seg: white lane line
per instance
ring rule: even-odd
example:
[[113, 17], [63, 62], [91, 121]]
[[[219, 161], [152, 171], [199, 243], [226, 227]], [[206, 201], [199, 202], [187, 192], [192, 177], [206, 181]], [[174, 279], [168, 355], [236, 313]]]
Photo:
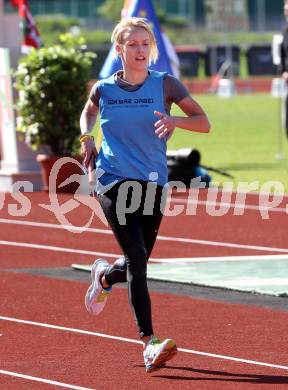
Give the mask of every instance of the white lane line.
[[248, 245], [232, 243], [229, 243], [214, 241], [203, 240], [195, 239], [179, 238], [160, 236], [157, 237], [158, 240], [167, 241], [181, 242], [185, 243], [196, 244], [211, 246], [217, 246], [235, 248], [254, 250], [262, 251], [277, 252], [281, 252], [288, 253], [288, 248], [278, 248], [262, 246]]
[[[210, 192], [222, 193], [224, 194], [226, 193], [231, 194], [242, 195], [240, 194], [246, 195], [247, 198], [251, 197], [250, 196], [254, 198], [257, 197], [259, 198], [260, 194], [260, 192], [254, 191], [247, 191], [239, 189], [235, 190], [230, 190], [226, 188], [212, 187], [211, 187], [207, 190], [206, 191], [206, 195]], [[288, 194], [283, 194], [283, 196], [274, 194], [275, 198], [283, 199], [283, 201], [287, 200], [288, 203]], [[172, 196], [175, 197], [181, 196], [181, 193], [177, 192], [177, 189], [176, 192], [172, 191]], [[267, 194], [266, 192], [262, 192], [262, 195]], [[197, 191], [197, 188], [194, 189]], [[193, 192], [193, 187], [192, 190]], [[201, 189], [200, 192], [201, 194]], [[187, 193], [188, 195], [188, 190]]]
[[[104, 252], [93, 251], [83, 250], [75, 248], [71, 248], [54, 246], [35, 244], [31, 243], [19, 242], [8, 241], [0, 240], [0, 245], [7, 246], [23, 247], [28, 248], [39, 249], [43, 250], [56, 251], [70, 253], [75, 253], [87, 255], [93, 255], [105, 257], [116, 258], [122, 257], [120, 254], [116, 254]], [[179, 242], [192, 243], [197, 243], [202, 245], [227, 247], [253, 250], [262, 251], [288, 253], [288, 249], [255, 246], [235, 244], [224, 243], [207, 241], [197, 240], [188, 240], [184, 239]], [[158, 237], [159, 241], [162, 239]], [[154, 260], [152, 257], [150, 260]]]
[[206, 257], [184, 258], [171, 258], [153, 259], [154, 262], [161, 263], [172, 263], [176, 264], [181, 263], [188, 263], [217, 262], [221, 262], [254, 261], [263, 261], [268, 260], [266, 261], [277, 260], [288, 261], [288, 255], [257, 255], [252, 256], [232, 256], [210, 257]]
[[0, 370], [0, 374], [5, 375], [21, 378], [28, 380], [39, 382], [66, 388], [70, 389], [79, 390], [95, 390], [95, 389], [72, 385], [56, 381], [37, 377], [32, 376], [14, 372], [4, 370]]
[[[25, 320], [15, 318], [0, 316], [0, 320], [7, 321], [29, 325], [64, 331], [68, 332], [77, 333], [109, 339], [142, 345], [142, 341], [116, 336], [100, 333], [71, 328], [43, 323]], [[288, 370], [288, 366], [281, 365], [263, 362], [254, 360], [246, 359], [239, 358], [230, 356], [216, 354], [184, 348], [178, 348], [178, 351], [191, 354], [195, 354], [203, 356], [239, 362], [253, 365], [257, 365], [285, 370]]]
[[288, 366], [279, 365], [268, 363], [253, 360], [247, 359], [238, 358], [229, 356], [215, 354], [199, 351], [181, 348], [180, 347], [179, 351], [188, 353], [193, 354], [199, 355], [216, 358], [224, 360], [229, 360], [248, 364], [268, 367], [286, 370], [288, 370]]
[[[36, 244], [31, 243], [17, 242], [0, 240], [0, 245], [13, 246], [17, 246], [30, 248], [47, 250], [81, 254], [111, 257], [112, 258], [117, 258], [121, 255], [108, 253], [106, 252], [90, 251], [78, 249], [53, 246]], [[280, 248], [274, 248], [262, 246], [256, 246], [236, 244], [216, 242], [210, 241], [199, 240], [183, 239], [176, 239], [175, 241], [188, 243], [193, 244], [197, 243], [198, 244], [210, 246], [216, 246], [236, 248], [264, 251], [275, 252], [288, 253], [288, 249]], [[170, 241], [170, 239], [158, 237], [159, 241], [160, 240]]]
[[[38, 222], [21, 220], [11, 219], [1, 219], [0, 217], [0, 223], [7, 224], [11, 224], [27, 226], [46, 228], [60, 229], [65, 230], [69, 230], [77, 232], [83, 232], [83, 228], [79, 226], [67, 225], [61, 225], [57, 224], [49, 223]], [[104, 234], [112, 235], [113, 234], [111, 230], [109, 229], [87, 228], [85, 228], [85, 232]]]
[[[278, 248], [262, 246], [250, 245], [212, 241], [203, 240], [187, 238], [180, 237], [166, 236], [159, 235], [157, 238], [159, 240], [166, 241], [179, 242], [191, 244], [195, 244], [211, 246], [217, 246], [243, 249], [264, 251], [275, 252], [288, 253], [288, 248]], [[82, 231], [81, 227], [77, 226], [72, 227], [65, 225], [54, 224], [38, 222], [28, 221], [15, 220], [11, 219], [0, 219], [0, 223], [21, 225], [26, 226], [40, 227], [44, 228], [67, 229], [76, 231]], [[88, 228], [84, 231], [90, 233], [113, 235], [112, 231], [108, 229]], [[95, 254], [96, 252], [90, 253], [85, 254]], [[65, 252], [65, 248], [63, 248], [64, 253]]]
[[190, 204], [207, 206], [211, 206], [215, 208], [224, 207], [228, 209], [234, 208], [237, 209], [250, 210], [270, 212], [278, 212], [287, 213], [286, 207], [276, 207], [272, 208], [267, 206], [253, 205], [248, 205], [241, 203], [235, 203], [219, 202], [200, 200], [196, 200], [184, 198], [171, 198], [166, 201], [170, 201], [171, 203]]
[[10, 317], [0, 316], [0, 320], [13, 322], [18, 323], [46, 328], [51, 329], [59, 330], [69, 332], [82, 334], [86, 335], [95, 336], [103, 338], [121, 341], [131, 343], [144, 345], [143, 344], [140, 340], [135, 340], [133, 339], [116, 336], [89, 331], [73, 328], [66, 327], [44, 323], [37, 322]]
[[89, 255], [104, 256], [102, 257], [118, 258], [121, 256], [119, 255], [103, 252], [91, 251], [83, 250], [70, 248], [66, 248], [54, 246], [40, 245], [21, 242], [1, 241], [0, 239], [0, 245], [9, 246], [23, 247], [30, 248], [47, 250], [71, 253], [75, 253]]

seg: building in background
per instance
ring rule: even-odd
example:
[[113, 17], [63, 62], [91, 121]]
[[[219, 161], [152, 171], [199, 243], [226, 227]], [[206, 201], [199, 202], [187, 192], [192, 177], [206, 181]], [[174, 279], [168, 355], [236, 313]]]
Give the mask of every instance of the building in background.
[[[234, 30], [246, 28], [252, 31], [277, 31], [283, 20], [283, 0], [153, 0], [154, 7], [161, 7], [166, 15], [174, 18], [180, 17], [186, 19], [193, 29], [201, 29], [211, 26], [211, 18], [213, 13], [218, 13], [224, 6], [226, 17], [229, 12], [233, 12], [230, 19], [226, 20], [222, 28], [227, 26], [231, 29], [235, 21]], [[96, 15], [96, 8], [102, 4], [105, 0], [29, 0], [31, 11], [33, 15], [44, 14], [62, 14], [77, 17], [84, 19], [92, 19], [97, 20]], [[10, 0], [3, 0], [5, 5], [5, 12], [12, 12], [12, 8], [10, 5]], [[218, 31], [222, 27], [214, 22]], [[242, 9], [244, 13], [241, 17]], [[114, 0], [118, 2], [123, 0]]]
[[13, 8], [13, 13], [9, 12], [5, 12], [6, 8], [4, 2], [4, 0], [0, 0], [0, 47], [8, 47], [10, 50], [10, 58], [12, 66], [16, 67], [20, 53], [21, 37], [19, 26], [19, 18], [17, 12]]
[[[95, 17], [95, 13], [96, 8], [104, 2], [104, 0], [29, 0], [30, 9], [33, 15], [57, 14], [61, 14], [69, 16], [80, 17], [80, 18]], [[11, 12], [12, 8], [10, 4], [10, 0], [4, 0], [6, 9], [7, 12]], [[114, 1], [120, 1], [116, 0]]]
[[205, 0], [206, 10], [206, 27], [208, 31], [222, 32], [223, 31], [248, 31], [248, 23], [247, 0], [229, 0], [229, 2], [226, 0]]
[[283, 13], [283, 0], [247, 0], [249, 20], [249, 26], [250, 30], [255, 31], [277, 31], [281, 30], [281, 25], [284, 20]]

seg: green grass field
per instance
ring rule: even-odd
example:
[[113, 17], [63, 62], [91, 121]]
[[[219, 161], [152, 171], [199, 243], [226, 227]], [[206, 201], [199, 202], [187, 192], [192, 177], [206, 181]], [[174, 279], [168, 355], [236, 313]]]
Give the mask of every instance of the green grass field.
[[[178, 128], [168, 145], [168, 149], [191, 148], [197, 148], [201, 153], [202, 157], [201, 164], [226, 171], [234, 177], [234, 188], [237, 188], [238, 183], [259, 181], [259, 189], [266, 181], [278, 181], [284, 184], [286, 194], [288, 191], [288, 145], [286, 137], [282, 129], [283, 159], [275, 157], [279, 151], [279, 134], [281, 130], [280, 117], [280, 99], [273, 98], [268, 94], [249, 94], [245, 95], [237, 95], [229, 99], [222, 99], [212, 95], [199, 95], [194, 97], [202, 106], [206, 112], [212, 125], [210, 133], [206, 134], [191, 133]], [[223, 176], [212, 172], [213, 181], [222, 183], [228, 179]], [[176, 115], [182, 115], [175, 105], [172, 113]]]

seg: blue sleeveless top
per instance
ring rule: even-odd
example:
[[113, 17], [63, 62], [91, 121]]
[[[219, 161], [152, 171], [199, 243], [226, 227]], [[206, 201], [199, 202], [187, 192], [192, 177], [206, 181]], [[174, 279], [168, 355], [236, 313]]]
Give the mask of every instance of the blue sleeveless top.
[[106, 186], [124, 179], [132, 179], [148, 181], [152, 180], [160, 185], [165, 185], [168, 180], [166, 153], [166, 139], [159, 139], [155, 132], [154, 124], [159, 118], [153, 114], [155, 110], [165, 113], [163, 90], [163, 78], [167, 74], [149, 70], [149, 75], [142, 86], [138, 90], [131, 92], [123, 90], [116, 83], [113, 75], [107, 79], [101, 80], [98, 85], [100, 96], [99, 104], [100, 118], [100, 124], [103, 134], [103, 139], [96, 165], [98, 176], [100, 172], [99, 184], [96, 189], [101, 194], [101, 185]]

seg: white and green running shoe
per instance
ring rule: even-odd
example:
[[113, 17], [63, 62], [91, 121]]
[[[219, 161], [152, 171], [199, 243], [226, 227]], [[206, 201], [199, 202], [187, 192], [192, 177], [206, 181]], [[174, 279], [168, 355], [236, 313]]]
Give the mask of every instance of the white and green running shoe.
[[166, 361], [170, 360], [176, 355], [177, 351], [177, 347], [175, 343], [172, 339], [167, 339], [162, 342], [154, 336], [149, 342], [143, 352], [145, 367], [146, 365], [146, 372], [149, 373], [156, 371], [165, 366]]
[[85, 305], [88, 312], [93, 315], [98, 315], [103, 310], [107, 300], [107, 298], [112, 288], [112, 287], [105, 289], [101, 286], [100, 279], [105, 271], [109, 266], [109, 263], [103, 259], [97, 259], [94, 263], [91, 270], [91, 276], [92, 282], [87, 291], [85, 298]]

